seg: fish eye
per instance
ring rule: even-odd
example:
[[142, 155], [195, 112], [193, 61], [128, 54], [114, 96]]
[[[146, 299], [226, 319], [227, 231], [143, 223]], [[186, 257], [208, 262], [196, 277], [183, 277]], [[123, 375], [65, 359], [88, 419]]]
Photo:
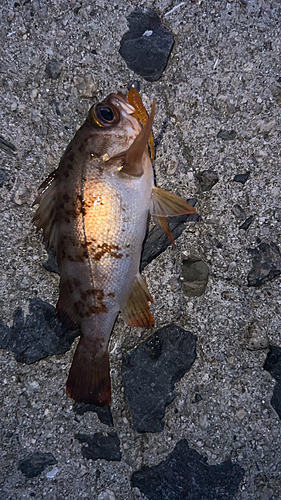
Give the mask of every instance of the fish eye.
[[119, 112], [114, 106], [110, 105], [106, 105], [102, 103], [98, 103], [90, 109], [90, 113], [89, 113], [91, 120], [95, 122], [94, 123], [100, 127], [103, 127], [115, 125], [119, 120], [120, 119]]
[[108, 107], [104, 107], [100, 108], [100, 113], [102, 117], [105, 121], [109, 122], [113, 120], [114, 116], [112, 109]]

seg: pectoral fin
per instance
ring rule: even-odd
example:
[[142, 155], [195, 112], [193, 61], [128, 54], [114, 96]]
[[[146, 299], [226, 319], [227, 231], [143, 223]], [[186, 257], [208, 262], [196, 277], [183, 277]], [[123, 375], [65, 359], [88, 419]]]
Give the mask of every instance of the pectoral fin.
[[152, 196], [150, 211], [151, 215], [155, 215], [157, 217], [166, 217], [187, 214], [192, 213], [196, 213], [196, 209], [187, 203], [180, 197], [172, 193], [162, 189], [154, 187], [153, 189]]
[[146, 283], [142, 277], [139, 273], [134, 277], [133, 287], [132, 291], [127, 301], [122, 310], [123, 317], [127, 324], [131, 326], [135, 326], [147, 328], [151, 328], [154, 324], [154, 319], [149, 309], [148, 301], [153, 302], [153, 300], [149, 292]]
[[192, 213], [194, 213], [197, 211], [192, 206], [188, 204], [180, 197], [174, 194], [159, 188], [153, 187], [152, 197], [150, 211], [151, 215], [156, 216], [158, 222], [173, 245], [174, 245], [174, 240], [166, 218], [167, 217]]

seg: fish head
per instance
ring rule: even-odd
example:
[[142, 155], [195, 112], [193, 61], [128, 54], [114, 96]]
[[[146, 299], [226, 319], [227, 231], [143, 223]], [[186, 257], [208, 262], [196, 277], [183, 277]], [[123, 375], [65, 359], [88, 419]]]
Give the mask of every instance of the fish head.
[[88, 124], [91, 125], [91, 135], [94, 140], [95, 154], [102, 157], [105, 153], [109, 158], [128, 149], [140, 132], [142, 128], [139, 121], [134, 115], [135, 109], [128, 101], [125, 95], [120, 92], [118, 93], [112, 93], [105, 99], [101, 102], [94, 105], [90, 108], [87, 119]]

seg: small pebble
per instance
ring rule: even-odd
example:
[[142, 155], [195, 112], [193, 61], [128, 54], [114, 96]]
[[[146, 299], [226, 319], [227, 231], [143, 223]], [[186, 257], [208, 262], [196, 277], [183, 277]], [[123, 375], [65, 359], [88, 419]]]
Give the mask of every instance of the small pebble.
[[52, 59], [47, 65], [46, 64], [45, 71], [49, 77], [49, 78], [53, 79], [57, 79], [60, 75], [62, 66], [56, 59]]
[[245, 183], [248, 179], [250, 175], [250, 171], [247, 171], [247, 172], [243, 174], [239, 174], [235, 175], [234, 179], [232, 180], [239, 183], [245, 184]]
[[229, 130], [231, 131], [225, 130], [220, 130], [217, 135], [217, 137], [225, 141], [232, 140], [234, 140], [236, 138], [237, 134], [234, 130]]
[[248, 341], [247, 348], [248, 350], [253, 351], [262, 350], [266, 349], [269, 345], [269, 341], [267, 337], [263, 336], [255, 336], [257, 337], [253, 337]]
[[232, 208], [232, 213], [239, 219], [245, 219], [245, 212], [241, 206], [237, 204], [235, 204]]
[[239, 228], [240, 229], [247, 230], [253, 221], [254, 219], [254, 215], [250, 215], [252, 216], [249, 216]]

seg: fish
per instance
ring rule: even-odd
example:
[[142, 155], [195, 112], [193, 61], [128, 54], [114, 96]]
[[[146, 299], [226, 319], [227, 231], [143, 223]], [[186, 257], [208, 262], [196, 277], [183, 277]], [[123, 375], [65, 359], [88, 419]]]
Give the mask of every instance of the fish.
[[68, 329], [80, 329], [80, 339], [75, 352], [66, 385], [66, 394], [75, 401], [102, 406], [108, 405], [112, 402], [108, 345], [115, 321], [120, 311], [126, 323], [131, 326], [152, 328], [155, 322], [149, 306], [153, 301], [146, 283], [139, 271], [142, 248], [147, 229], [148, 214], [154, 215], [173, 244], [173, 239], [166, 217], [195, 212], [195, 209], [178, 196], [155, 186], [153, 169], [148, 144], [154, 156], [154, 145], [152, 135], [152, 127], [155, 111], [154, 100], [149, 117], [135, 88], [126, 97], [122, 92], [113, 93], [91, 107], [85, 121], [67, 147], [56, 170], [52, 172], [40, 186], [34, 204], [38, 204], [33, 220], [37, 225], [37, 231], [43, 229], [43, 238], [54, 251], [60, 272], [59, 297], [56, 308], [61, 323]]

